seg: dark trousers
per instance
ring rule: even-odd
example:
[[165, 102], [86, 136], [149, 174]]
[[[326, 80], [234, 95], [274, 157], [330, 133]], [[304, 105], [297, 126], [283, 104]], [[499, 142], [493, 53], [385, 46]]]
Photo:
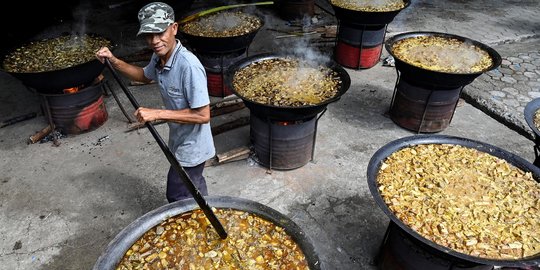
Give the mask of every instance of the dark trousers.
[[[184, 183], [180, 176], [173, 167], [170, 167], [167, 178], [167, 185], [166, 196], [169, 203], [187, 198], [193, 198], [188, 188]], [[194, 167], [183, 167], [185, 171], [189, 176], [191, 180], [195, 186], [203, 196], [208, 195], [207, 187], [205, 179], [202, 174], [205, 166], [204, 162]]]

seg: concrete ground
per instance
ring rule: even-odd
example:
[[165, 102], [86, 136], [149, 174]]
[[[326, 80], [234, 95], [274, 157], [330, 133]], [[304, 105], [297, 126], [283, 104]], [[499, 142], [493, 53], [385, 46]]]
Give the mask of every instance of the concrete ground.
[[[106, 97], [105, 103], [109, 116], [104, 125], [93, 131], [60, 139], [57, 147], [50, 143], [26, 144], [28, 137], [47, 125], [46, 119], [40, 112], [38, 96], [24, 87], [21, 82], [6, 73], [0, 73], [0, 121], [31, 112], [39, 113], [36, 118], [0, 128], [0, 240], [0, 263], [3, 269], [90, 269], [106, 246], [116, 234], [138, 217], [165, 204], [165, 179], [169, 163], [147, 129], [127, 133], [128, 124], [113, 96]], [[373, 200], [367, 186], [366, 171], [369, 160], [378, 149], [391, 141], [416, 134], [397, 126], [387, 115], [396, 79], [396, 69], [379, 64], [369, 70], [348, 70], [352, 83], [347, 93], [338, 101], [329, 105], [325, 114], [319, 119], [314, 159], [301, 168], [288, 171], [268, 170], [254, 162], [253, 158], [206, 168], [205, 173], [210, 195], [224, 195], [254, 200], [271, 207], [288, 216], [304, 230], [315, 246], [324, 269], [376, 269], [373, 262], [389, 220]], [[387, 37], [405, 31], [436, 31], [462, 35], [485, 43], [497, 50], [509, 66], [525, 52], [535, 58], [539, 51], [540, 20], [537, 16], [540, 4], [536, 1], [422, 1], [417, 1], [398, 15], [388, 27]], [[534, 158], [532, 136], [520, 117], [520, 106], [536, 97], [539, 90], [537, 76], [524, 83], [512, 83], [508, 78], [517, 73], [505, 74], [507, 80], [496, 80], [488, 74], [482, 75], [465, 89], [462, 97], [469, 102], [460, 102], [450, 125], [438, 134], [459, 136], [495, 145], [532, 162]], [[136, 23], [133, 18], [100, 19], [99, 15], [109, 18], [118, 11], [114, 9], [101, 9], [88, 19], [94, 23], [88, 26], [93, 32], [114, 34], [118, 54], [128, 56], [141, 51], [141, 43], [133, 39]], [[249, 146], [249, 127], [245, 126], [213, 137], [219, 154], [240, 146]], [[295, 39], [275, 39], [275, 32], [263, 28], [250, 48], [250, 54], [283, 48], [299, 42]], [[141, 106], [162, 106], [156, 84], [129, 87]], [[525, 91], [518, 106], [494, 106], [494, 101], [514, 98], [494, 91], [514, 87], [516, 94]], [[319, 7], [332, 11], [326, 2], [317, 1], [318, 24], [335, 24], [336, 20]], [[105, 70], [104, 75], [119, 95], [123, 105], [132, 113], [132, 107], [109, 72]], [[270, 10], [265, 10], [267, 24], [287, 29], [288, 25]], [[212, 119], [213, 126], [250, 113], [244, 110]], [[166, 140], [167, 125], [159, 125], [155, 127]], [[316, 48], [331, 55], [332, 48], [330, 43]], [[538, 62], [531, 61], [533, 73], [540, 74]], [[62, 31], [69, 26], [61, 25], [48, 31]], [[194, 6], [203, 5], [196, 0]]]

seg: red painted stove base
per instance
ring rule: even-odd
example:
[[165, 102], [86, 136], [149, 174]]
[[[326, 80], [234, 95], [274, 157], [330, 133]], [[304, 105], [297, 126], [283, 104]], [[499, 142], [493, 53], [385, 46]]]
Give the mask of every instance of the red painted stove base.
[[359, 69], [365, 69], [370, 68], [376, 65], [379, 61], [382, 50], [382, 44], [374, 47], [363, 47], [353, 46], [341, 41], [338, 41], [336, 46], [335, 53], [335, 58], [336, 62], [343, 66], [348, 68]]
[[232, 94], [232, 91], [224, 84], [223, 80], [223, 76], [221, 73], [217, 73], [206, 70], [207, 76], [207, 81], [208, 91], [210, 96], [220, 97], [224, 97]]
[[101, 96], [95, 101], [85, 106], [67, 107], [62, 108], [60, 107], [51, 107], [51, 113], [53, 121], [56, 127], [60, 129], [67, 134], [80, 134], [94, 130], [103, 125], [108, 120], [108, 114], [104, 103], [103, 96]]

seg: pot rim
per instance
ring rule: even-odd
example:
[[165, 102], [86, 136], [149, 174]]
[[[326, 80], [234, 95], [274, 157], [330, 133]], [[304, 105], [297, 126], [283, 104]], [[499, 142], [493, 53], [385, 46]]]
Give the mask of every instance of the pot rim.
[[[453, 34], [440, 32], [424, 31], [412, 31], [397, 34], [387, 39], [385, 43], [385, 48], [392, 57], [402, 63], [412, 67], [419, 70], [424, 71], [432, 72], [437, 74], [456, 75], [479, 75], [491, 70], [495, 69], [501, 65], [502, 59], [499, 53], [491, 47], [485, 44], [475, 40], [465, 37]], [[430, 36], [456, 39], [464, 42], [468, 42], [485, 51], [488, 53], [492, 60], [492, 65], [482, 70], [482, 71], [466, 73], [450, 72], [446, 72], [427, 69], [413, 65], [401, 59], [395, 55], [392, 48], [394, 44], [398, 41], [419, 36]]]
[[413, 135], [395, 140], [388, 143], [376, 151], [368, 163], [367, 174], [368, 187], [374, 199], [380, 208], [388, 217], [402, 229], [415, 238], [425, 244], [439, 251], [467, 261], [473, 262], [486, 265], [519, 267], [520, 266], [532, 266], [540, 264], [540, 253], [528, 257], [515, 260], [503, 260], [483, 258], [462, 253], [436, 243], [424, 237], [408, 226], [391, 211], [383, 199], [378, 190], [376, 178], [380, 167], [383, 161], [390, 155], [398, 150], [412, 146], [426, 144], [453, 144], [475, 149], [492, 155], [505, 160], [511, 164], [527, 172], [531, 172], [536, 181], [540, 183], [540, 169], [524, 159], [503, 149], [490, 144], [462, 137], [443, 135]]
[[[153, 210], [136, 219], [123, 229], [113, 238], [99, 257], [93, 267], [93, 270], [104, 270], [115, 269], [125, 253], [143, 234], [166, 219], [193, 210], [200, 208], [194, 199], [192, 198], [167, 204]], [[250, 200], [236, 197], [224, 196], [209, 196], [205, 198], [209, 205], [216, 208], [234, 209], [249, 212], [269, 221], [283, 228], [293, 239], [297, 243], [304, 254], [310, 268], [315, 270], [320, 269], [320, 263], [319, 258], [309, 238], [298, 225], [285, 215], [263, 204]]]
[[540, 98], [536, 98], [527, 103], [524, 110], [524, 116], [527, 123], [534, 133], [535, 135], [535, 139], [536, 139], [540, 138], [540, 131], [536, 125], [535, 124], [534, 117], [535, 119], [535, 114], [540, 108]]
[[[212, 37], [195, 35], [190, 33], [185, 32], [182, 27], [178, 27], [178, 32], [182, 35], [189, 37], [201, 39], [234, 39], [248, 36], [252, 34], [256, 33], [261, 30], [264, 26], [265, 25], [265, 21], [263, 17], [259, 15], [246, 12], [242, 11], [244, 13], [250, 16], [256, 17], [259, 21], [261, 25], [258, 28], [251, 31], [250, 32], [239, 35], [222, 37]], [[202, 8], [185, 15], [180, 21], [184, 18], [203, 10]], [[224, 12], [227, 12], [227, 10], [224, 10], [219, 12], [213, 13], [216, 14]], [[246, 9], [244, 8], [236, 8], [239, 9]], [[184, 23], [185, 24], [188, 22]]]
[[9, 55], [17, 49], [28, 45], [33, 42], [39, 42], [67, 36], [78, 36], [87, 35], [91, 37], [100, 37], [105, 39], [110, 42], [109, 50], [113, 51], [116, 46], [111, 39], [103, 35], [95, 33], [75, 33], [77, 34], [69, 33], [62, 33], [62, 34], [47, 38], [36, 39], [32, 39], [28, 41], [15, 46], [9, 49], [5, 54], [0, 57], [0, 70], [13, 75], [30, 75], [35, 74], [37, 75], [42, 74], [44, 75], [56, 73], [64, 73], [80, 66], [87, 66], [96, 64], [105, 65], [96, 58], [92, 59], [88, 61], [67, 67], [59, 69], [51, 70], [36, 72], [21, 72], [7, 71], [4, 67], [4, 62]]
[[411, 3], [411, 0], [403, 0], [404, 4], [405, 4], [404, 7], [398, 9], [385, 11], [366, 11], [349, 9], [336, 5], [330, 1], [329, 0], [330, 5], [334, 8], [338, 8], [348, 12], [355, 12], [363, 14], [367, 13], [374, 14], [394, 13], [397, 13], [408, 7]]
[[330, 59], [327, 63], [327, 67], [331, 69], [338, 74], [341, 80], [341, 84], [336, 95], [318, 104], [301, 106], [279, 106], [257, 102], [247, 98], [240, 94], [236, 89], [233, 84], [235, 73], [253, 63], [271, 59], [277, 59], [290, 57], [302, 60], [300, 57], [292, 53], [260, 53], [240, 60], [230, 66], [227, 71], [225, 78], [226, 84], [233, 93], [245, 101], [259, 106], [281, 110], [291, 110], [320, 107], [339, 100], [348, 90], [351, 84], [350, 76], [348, 74], [346, 70], [334, 61]]

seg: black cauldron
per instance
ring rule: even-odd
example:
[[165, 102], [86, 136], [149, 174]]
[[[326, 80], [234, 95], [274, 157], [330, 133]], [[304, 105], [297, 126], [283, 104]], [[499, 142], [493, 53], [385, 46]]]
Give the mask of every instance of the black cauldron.
[[[147, 231], [160, 223], [167, 218], [198, 209], [198, 205], [194, 199], [187, 199], [165, 205], [149, 212], [134, 221], [120, 232], [108, 245], [93, 267], [94, 270], [110, 270], [115, 269], [127, 250]], [[234, 209], [251, 213], [272, 222], [281, 227], [288, 233], [299, 246], [303, 252], [310, 268], [314, 270], [320, 269], [320, 262], [317, 254], [309, 239], [298, 225], [286, 216], [269, 207], [254, 201], [238, 198], [223, 196], [210, 196], [205, 198], [211, 207], [229, 209]]]
[[222, 37], [212, 37], [198, 36], [187, 33], [182, 30], [182, 25], [180, 25], [178, 30], [180, 37], [184, 38], [187, 42], [190, 48], [199, 53], [223, 54], [236, 52], [244, 50], [248, 48], [257, 34], [260, 29], [264, 26], [264, 21], [262, 18], [258, 17], [262, 25], [259, 28], [248, 33], [236, 36]]
[[258, 103], [244, 97], [238, 93], [233, 84], [234, 75], [239, 70], [253, 63], [270, 59], [275, 59], [289, 57], [297, 57], [293, 55], [282, 54], [264, 53], [242, 59], [231, 66], [229, 68], [225, 78], [227, 85], [231, 91], [242, 99], [245, 105], [249, 108], [251, 112], [257, 115], [263, 119], [269, 119], [285, 121], [292, 121], [303, 120], [314, 117], [325, 109], [329, 103], [338, 101], [345, 92], [349, 89], [351, 81], [349, 75], [343, 67], [330, 60], [326, 66], [328, 67], [337, 73], [341, 80], [341, 84], [337, 94], [333, 97], [318, 104], [301, 106], [278, 106]]
[[535, 160], [533, 162], [534, 166], [540, 167], [540, 131], [537, 126], [535, 122], [535, 117], [536, 113], [540, 110], [540, 98], [536, 98], [527, 103], [524, 110], [524, 117], [528, 125], [533, 132], [533, 135], [529, 137], [534, 141]]
[[387, 24], [393, 21], [394, 17], [401, 11], [406, 8], [410, 5], [410, 0], [405, 0], [405, 6], [400, 9], [392, 11], [376, 12], [372, 12], [352, 10], [340, 7], [335, 5], [330, 2], [335, 13], [336, 18], [340, 20], [351, 24], [364, 25], [382, 25]]
[[532, 173], [535, 180], [540, 182], [540, 169], [524, 159], [500, 148], [489, 144], [465, 138], [442, 135], [416, 135], [399, 139], [391, 142], [380, 148], [371, 158], [367, 170], [367, 177], [369, 189], [377, 204], [391, 220], [407, 233], [423, 243], [441, 252], [461, 259], [467, 261], [485, 265], [501, 266], [520, 267], [531, 266], [540, 264], [540, 254], [517, 260], [499, 260], [482, 258], [461, 253], [447, 247], [439, 245], [425, 238], [401, 221], [389, 208], [383, 199], [378, 189], [377, 180], [377, 175], [384, 160], [393, 153], [401, 149], [416, 145], [429, 144], [448, 144], [459, 145], [475, 149], [492, 155], [505, 160], [520, 169]]
[[[11, 75], [21, 81], [26, 86], [31, 88], [39, 93], [46, 94], [62, 94], [64, 89], [84, 85], [90, 85], [102, 72], [105, 66], [105, 65], [96, 59], [95, 59], [63, 69], [41, 72], [33, 72], [27, 73], [11, 72], [1, 69], [3, 71]], [[0, 63], [3, 63], [9, 53], [3, 56]], [[90, 35], [96, 36], [94, 33]]]
[[535, 140], [540, 140], [540, 131], [536, 125], [534, 120], [536, 112], [540, 109], [540, 98], [536, 98], [527, 103], [527, 104], [524, 110], [524, 117], [528, 125], [531, 129], [533, 131]]
[[[496, 68], [501, 64], [502, 60], [501, 56], [492, 48], [480, 42], [461, 36], [451, 34], [434, 32], [408, 32], [406, 33], [398, 34], [388, 39], [385, 43], [385, 47], [389, 54], [393, 56], [395, 60], [396, 69], [401, 72], [401, 76], [407, 81], [416, 85], [433, 86], [445, 89], [449, 89], [456, 88], [467, 85], [483, 73]], [[474, 45], [487, 52], [492, 60], [492, 65], [479, 72], [469, 73], [455, 73], [435, 71], [429, 70], [412, 65], [399, 59], [393, 52], [393, 46], [397, 41], [420, 36], [430, 36], [455, 39]]]

